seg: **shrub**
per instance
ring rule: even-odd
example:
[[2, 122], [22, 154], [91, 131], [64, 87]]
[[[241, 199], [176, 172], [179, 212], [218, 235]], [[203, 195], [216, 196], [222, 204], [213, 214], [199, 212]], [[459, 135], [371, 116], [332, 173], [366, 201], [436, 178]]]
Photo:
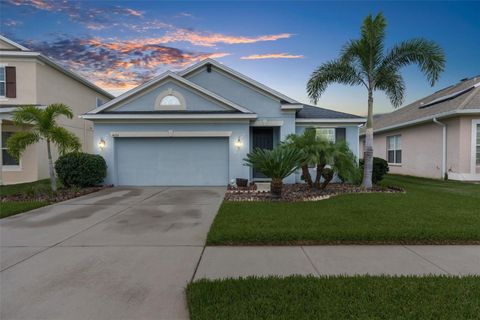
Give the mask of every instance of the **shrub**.
[[55, 163], [55, 169], [59, 179], [65, 187], [69, 187], [73, 186], [82, 187], [94, 186], [102, 183], [106, 175], [107, 166], [105, 160], [99, 155], [95, 155], [86, 153], [74, 152], [59, 157], [59, 158]]
[[[373, 160], [373, 164], [372, 181], [374, 184], [378, 184], [383, 178], [383, 177], [389, 170], [388, 164], [386, 160], [382, 159], [383, 158], [374, 157]], [[359, 163], [362, 170], [362, 176], [363, 174], [364, 160], [360, 159]]]

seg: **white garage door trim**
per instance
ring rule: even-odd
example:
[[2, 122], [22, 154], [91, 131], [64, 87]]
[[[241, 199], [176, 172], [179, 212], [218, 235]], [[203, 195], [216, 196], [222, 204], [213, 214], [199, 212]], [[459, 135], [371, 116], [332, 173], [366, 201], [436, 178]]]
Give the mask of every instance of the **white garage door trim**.
[[116, 138], [117, 137], [121, 138], [122, 137], [128, 138], [129, 137], [133, 138], [134, 137], [194, 137], [229, 137], [232, 135], [232, 131], [181, 131], [169, 130], [170, 131], [136, 132], [111, 132], [111, 136]]

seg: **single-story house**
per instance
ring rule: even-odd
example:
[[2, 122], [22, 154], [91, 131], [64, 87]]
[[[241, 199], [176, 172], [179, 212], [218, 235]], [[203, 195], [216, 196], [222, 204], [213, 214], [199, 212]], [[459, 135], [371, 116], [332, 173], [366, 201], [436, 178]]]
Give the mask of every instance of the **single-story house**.
[[[15, 132], [27, 129], [15, 126], [12, 120], [12, 113], [21, 105], [35, 105], [41, 108], [53, 103], [63, 103], [70, 106], [75, 116], [72, 120], [61, 116], [58, 120], [58, 124], [78, 136], [82, 144], [83, 152], [93, 152], [93, 126], [91, 122], [78, 117], [91, 109], [93, 105], [99, 105], [113, 98], [111, 94], [102, 89], [39, 52], [33, 51], [5, 37], [0, 35], [0, 144], [2, 151], [0, 157], [0, 184], [15, 184], [35, 181], [49, 177], [46, 146], [45, 142], [40, 142], [28, 147], [19, 161], [9, 154], [6, 147], [6, 140]], [[54, 158], [58, 157], [56, 149], [53, 148]]]
[[[346, 140], [354, 154], [358, 155], [359, 137], [359, 126], [366, 120], [362, 117], [303, 104], [252, 79], [212, 59], [206, 59], [180, 72], [167, 72], [129, 91], [82, 116], [94, 123], [94, 137], [97, 153], [104, 157], [109, 168], [106, 183], [116, 185], [134, 185], [138, 186], [159, 185], [226, 185], [236, 178], [254, 180], [265, 179], [263, 175], [244, 165], [244, 157], [255, 147], [271, 149], [292, 133], [300, 134], [307, 128], [316, 128], [319, 135], [323, 135], [332, 140]], [[300, 175], [292, 175], [285, 180], [290, 183], [300, 180]]]
[[[374, 156], [382, 158], [388, 161], [392, 173], [440, 179], [447, 177], [452, 180], [471, 181], [480, 181], [480, 76], [462, 79], [459, 83], [445, 88], [388, 114], [377, 115], [374, 119]], [[364, 146], [364, 134], [361, 133], [361, 152]]]

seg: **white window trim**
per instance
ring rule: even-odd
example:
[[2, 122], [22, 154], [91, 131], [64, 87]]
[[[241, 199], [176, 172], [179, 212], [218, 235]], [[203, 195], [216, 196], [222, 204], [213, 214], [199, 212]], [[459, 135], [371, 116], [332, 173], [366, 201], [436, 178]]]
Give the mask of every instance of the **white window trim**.
[[[401, 140], [402, 135], [400, 134], [394, 134], [396, 135], [391, 135], [386, 137], [386, 149], [387, 153], [386, 156], [388, 165], [395, 166], [401, 166], [403, 161], [403, 152], [402, 148], [397, 149], [390, 149], [389, 146], [390, 145], [389, 140], [390, 138], [399, 137], [400, 137]], [[396, 151], [402, 151], [402, 157], [401, 155], [402, 161], [400, 162], [395, 162], [392, 163], [387, 160], [389, 160], [388, 153], [390, 151], [394, 151], [394, 161], [396, 160]], [[396, 145], [395, 145], [395, 148], [399, 147]], [[403, 143], [402, 144], [403, 146]]]
[[[169, 88], [158, 95], [155, 101], [155, 110], [164, 111], [186, 110], [186, 103], [185, 99], [182, 94], [170, 88]], [[180, 104], [181, 105], [161, 105], [162, 100], [168, 96], [173, 96], [179, 100]]]
[[4, 91], [5, 95], [0, 95], [0, 100], [6, 101], [7, 100], [9, 99], [6, 96], [6, 89], [7, 91], [6, 84], [6, 71], [5, 67], [9, 66], [6, 64], [1, 64], [0, 62], [0, 68], [4, 67], [4, 81], [3, 79], [4, 87]]
[[480, 123], [480, 119], [474, 119], [472, 120], [471, 137], [471, 174], [475, 175], [477, 166], [476, 163], [476, 151], [477, 143], [476, 139], [477, 133], [477, 127]]

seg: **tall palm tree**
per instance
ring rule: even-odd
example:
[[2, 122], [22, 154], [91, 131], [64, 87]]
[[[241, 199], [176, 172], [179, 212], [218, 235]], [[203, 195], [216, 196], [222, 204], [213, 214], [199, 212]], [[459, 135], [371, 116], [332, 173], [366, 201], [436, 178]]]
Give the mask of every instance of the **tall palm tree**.
[[373, 152], [373, 95], [376, 90], [384, 91], [392, 104], [396, 108], [402, 105], [404, 99], [405, 85], [403, 78], [399, 72], [402, 67], [415, 63], [425, 75], [432, 86], [438, 79], [445, 66], [445, 57], [443, 49], [434, 42], [420, 38], [400, 42], [385, 52], [385, 37], [386, 21], [381, 13], [375, 17], [368, 15], [363, 22], [360, 39], [349, 41], [343, 48], [338, 59], [323, 63], [313, 72], [307, 84], [307, 91], [311, 100], [316, 103], [329, 84], [336, 83], [365, 86], [368, 93], [368, 110], [365, 140], [364, 159], [365, 163], [364, 168], [363, 186], [370, 190], [372, 186]]
[[14, 133], [7, 141], [8, 152], [14, 157], [19, 158], [28, 146], [38, 142], [41, 140], [46, 140], [50, 178], [52, 191], [57, 191], [56, 183], [51, 151], [51, 143], [56, 145], [60, 154], [64, 154], [73, 151], [78, 151], [81, 146], [79, 138], [56, 123], [56, 118], [62, 115], [70, 119], [74, 117], [70, 108], [64, 104], [56, 103], [48, 106], [44, 109], [34, 106], [23, 106], [13, 112], [12, 117], [15, 125], [25, 127], [26, 130]]

